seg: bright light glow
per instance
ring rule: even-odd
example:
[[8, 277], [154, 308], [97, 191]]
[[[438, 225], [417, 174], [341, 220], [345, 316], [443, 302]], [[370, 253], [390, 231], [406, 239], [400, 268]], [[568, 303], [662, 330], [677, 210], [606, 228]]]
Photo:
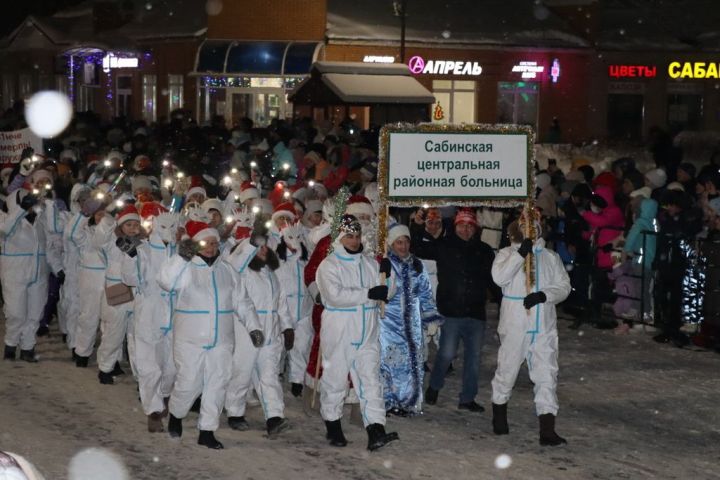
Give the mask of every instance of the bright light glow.
[[31, 161], [34, 162], [38, 162], [40, 158], [38, 155], [34, 154], [33, 154], [31, 158]]
[[231, 171], [232, 174], [236, 174], [238, 173], [238, 169], [236, 168], [232, 168]]
[[512, 459], [509, 455], [505, 454], [500, 454], [502, 455], [498, 455], [495, 459], [494, 464], [497, 469], [505, 469], [509, 468], [512, 463]]
[[260, 212], [260, 208], [257, 206], [253, 206], [252, 208], [252, 212], [256, 214]]
[[37, 189], [35, 187], [32, 191], [32, 192], [33, 195], [37, 195], [41, 192]]
[[143, 221], [142, 225], [145, 229], [149, 229], [151, 227], [152, 223], [152, 222], [148, 220], [144, 220], [146, 221]]
[[102, 199], [106, 196], [105, 195], [103, 192], [99, 192], [96, 194], [96, 198], [101, 200]]
[[234, 194], [234, 198], [236, 201], [240, 199], [238, 198], [240, 198], [238, 194]]
[[106, 159], [103, 163], [105, 167], [109, 167], [113, 164], [112, 163], [109, 159], [107, 161]]
[[52, 189], [52, 185], [48, 183], [47, 182], [44, 186], [45, 190], [50, 190]]
[[184, 177], [184, 173], [182, 172], [177, 172], [176, 176], [177, 176], [178, 180], [179, 179]]
[[115, 203], [118, 208], [122, 208], [124, 206], [124, 202], [121, 200], [117, 200]]
[[166, 179], [164, 182], [164, 186], [167, 188], [168, 188], [172, 187], [173, 183], [174, 182], [170, 179]]
[[393, 56], [385, 56], [369, 55], [365, 55], [363, 59], [364, 64], [365, 63], [394, 63], [395, 59]]
[[229, 224], [233, 223], [233, 217], [229, 215], [229, 216], [226, 217], [225, 221], [228, 225]]
[[112, 69], [121, 68], [139, 68], [139, 59], [135, 57], [125, 58], [121, 58], [117, 57], [111, 53], [109, 53], [102, 59], [103, 71], [106, 73]]
[[257, 167], [257, 163], [255, 161], [251, 161], [250, 165], [252, 168], [256, 168]]
[[416, 75], [421, 74], [450, 75], [456, 75], [479, 76], [482, 72], [482, 67], [478, 62], [446, 60], [427, 60], [417, 55], [410, 58], [408, 62], [408, 66], [411, 72]]
[[311, 179], [308, 183], [308, 186], [312, 188], [313, 187], [315, 186], [315, 182], [312, 180]]
[[199, 244], [201, 247], [205, 247], [207, 244], [208, 243], [204, 240], [200, 240], [199, 243]]
[[285, 191], [283, 195], [285, 199], [286, 198], [290, 198], [290, 193], [289, 191]]
[[268, 221], [265, 223], [265, 227], [269, 229], [270, 227], [271, 229], [272, 225], [271, 221]]
[[223, 183], [226, 185], [230, 185], [232, 182], [232, 180], [230, 176], [225, 176], [223, 179]]
[[538, 66], [536, 61], [520, 61], [517, 65], [513, 66], [512, 71], [518, 73], [522, 73], [522, 78], [527, 79], [532, 79], [536, 78], [538, 73], [543, 73], [545, 66]]
[[35, 94], [26, 102], [25, 109], [25, 118], [30, 129], [38, 136], [42, 138], [51, 138], [61, 133], [67, 127], [71, 120], [73, 113], [73, 107], [69, 99], [64, 94], [54, 91], [42, 91]]
[[167, 160], [163, 160], [162, 164], [165, 168], [166, 167], [170, 165], [170, 162]]
[[427, 209], [429, 208], [429, 204], [425, 203], [422, 206], [423, 209]]
[[289, 170], [290, 169], [290, 165], [287, 163], [283, 163], [282, 167], [284, 171], [285, 170]]

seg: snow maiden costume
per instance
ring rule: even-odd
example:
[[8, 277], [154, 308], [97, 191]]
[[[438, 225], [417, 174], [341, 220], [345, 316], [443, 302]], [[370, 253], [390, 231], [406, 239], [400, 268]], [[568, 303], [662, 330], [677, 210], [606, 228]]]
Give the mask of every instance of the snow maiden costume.
[[[387, 412], [403, 416], [421, 413], [424, 371], [423, 366], [424, 357], [423, 346], [423, 324], [440, 320], [433, 298], [431, 283], [422, 262], [412, 254], [402, 258], [389, 248], [388, 257], [392, 266], [392, 275], [397, 289], [385, 309], [385, 315], [380, 319], [381, 373], [384, 384], [384, 393], [385, 407]], [[399, 238], [403, 236], [410, 238], [409, 228], [404, 225], [396, 224], [388, 228], [387, 243], [389, 247]]]

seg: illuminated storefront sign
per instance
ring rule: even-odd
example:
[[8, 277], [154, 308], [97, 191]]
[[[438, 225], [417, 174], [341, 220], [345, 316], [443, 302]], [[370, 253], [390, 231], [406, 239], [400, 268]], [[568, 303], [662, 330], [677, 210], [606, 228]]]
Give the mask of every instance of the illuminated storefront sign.
[[560, 76], [560, 64], [558, 59], [557, 58], [553, 60], [553, 62], [550, 71], [551, 78], [553, 83], [557, 83], [558, 80]]
[[708, 79], [706, 78], [716, 79], [720, 78], [720, 67], [718, 63], [706, 62], [671, 62], [668, 67], [668, 73], [671, 78], [679, 78]]
[[609, 65], [609, 76], [617, 78], [632, 78], [636, 77], [645, 78], [654, 78], [657, 74], [657, 70], [656, 66], [632, 65]]
[[537, 62], [531, 61], [521, 61], [518, 65], [514, 65], [511, 72], [522, 73], [522, 79], [532, 79], [536, 78], [538, 74], [543, 72], [545, 67], [537, 65]]
[[426, 60], [419, 56], [413, 56], [408, 62], [408, 66], [411, 72], [416, 75], [423, 74], [431, 74], [477, 76], [482, 73], [482, 68], [478, 62], [470, 62], [447, 60]]
[[364, 64], [365, 63], [394, 63], [395, 59], [393, 56], [383, 56], [369, 55], [365, 55], [363, 59]]
[[107, 73], [112, 69], [125, 68], [139, 68], [139, 59], [136, 57], [117, 57], [111, 53], [108, 53], [103, 59], [102, 63], [103, 67], [103, 71]]

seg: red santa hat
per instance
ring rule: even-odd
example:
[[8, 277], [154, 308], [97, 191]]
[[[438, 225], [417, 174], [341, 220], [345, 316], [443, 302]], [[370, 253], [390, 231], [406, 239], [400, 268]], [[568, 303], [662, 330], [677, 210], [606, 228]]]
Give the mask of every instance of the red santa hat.
[[140, 215], [143, 219], [147, 219], [149, 217], [156, 217], [162, 213], [166, 213], [169, 211], [159, 203], [155, 202], [146, 202], [142, 204], [140, 211]]
[[472, 209], [468, 208], [460, 208], [456, 214], [454, 221], [455, 225], [462, 223], [474, 225], [476, 227], [478, 226], [476, 214]]
[[345, 214], [356, 216], [363, 214], [370, 216], [372, 216], [374, 213], [371, 202], [367, 197], [360, 195], [352, 195], [348, 200]]
[[271, 218], [274, 223], [278, 217], [286, 217], [289, 222], [294, 222], [297, 217], [295, 209], [293, 203], [289, 202], [285, 202], [276, 206], [273, 210]]
[[[268, 197], [274, 207], [275, 207], [284, 202], [290, 198], [291, 192], [287, 188], [286, 182], [282, 181], [277, 181], [272, 191], [269, 192]], [[287, 191], [287, 196], [285, 195]]]
[[218, 231], [214, 228], [210, 227], [207, 223], [195, 221], [190, 220], [185, 225], [185, 229], [189, 238], [197, 242], [209, 238], [214, 238], [220, 242], [220, 237]]
[[248, 181], [244, 181], [241, 185], [240, 189], [239, 198], [240, 202], [245, 203], [253, 199], [260, 198], [260, 194], [257, 188], [252, 182]]
[[141, 218], [135, 206], [131, 204], [125, 206], [118, 214], [116, 220], [117, 226], [121, 226], [125, 222], [133, 220], [140, 222]]
[[252, 232], [252, 228], [248, 227], [246, 227], [238, 226], [235, 230], [234, 236], [236, 240], [240, 241], [250, 237]]
[[195, 194], [201, 194], [207, 198], [207, 194], [202, 182], [202, 178], [198, 176], [192, 176], [190, 186], [186, 194], [186, 199]]

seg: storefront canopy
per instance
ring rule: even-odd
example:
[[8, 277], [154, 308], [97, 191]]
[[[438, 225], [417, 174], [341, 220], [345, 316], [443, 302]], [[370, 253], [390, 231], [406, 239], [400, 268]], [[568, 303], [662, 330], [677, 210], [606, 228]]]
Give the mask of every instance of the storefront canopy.
[[434, 96], [417, 80], [411, 74], [405, 64], [370, 64], [355, 62], [316, 62], [312, 67], [311, 76], [300, 84], [289, 96], [289, 100], [299, 105], [334, 105], [341, 104], [356, 105], [405, 104], [426, 105], [435, 102]]
[[207, 40], [198, 48], [194, 73], [198, 75], [261, 75], [284, 76], [298, 76], [307, 75], [322, 45], [318, 43], [280, 42], [267, 41], [267, 42]]

